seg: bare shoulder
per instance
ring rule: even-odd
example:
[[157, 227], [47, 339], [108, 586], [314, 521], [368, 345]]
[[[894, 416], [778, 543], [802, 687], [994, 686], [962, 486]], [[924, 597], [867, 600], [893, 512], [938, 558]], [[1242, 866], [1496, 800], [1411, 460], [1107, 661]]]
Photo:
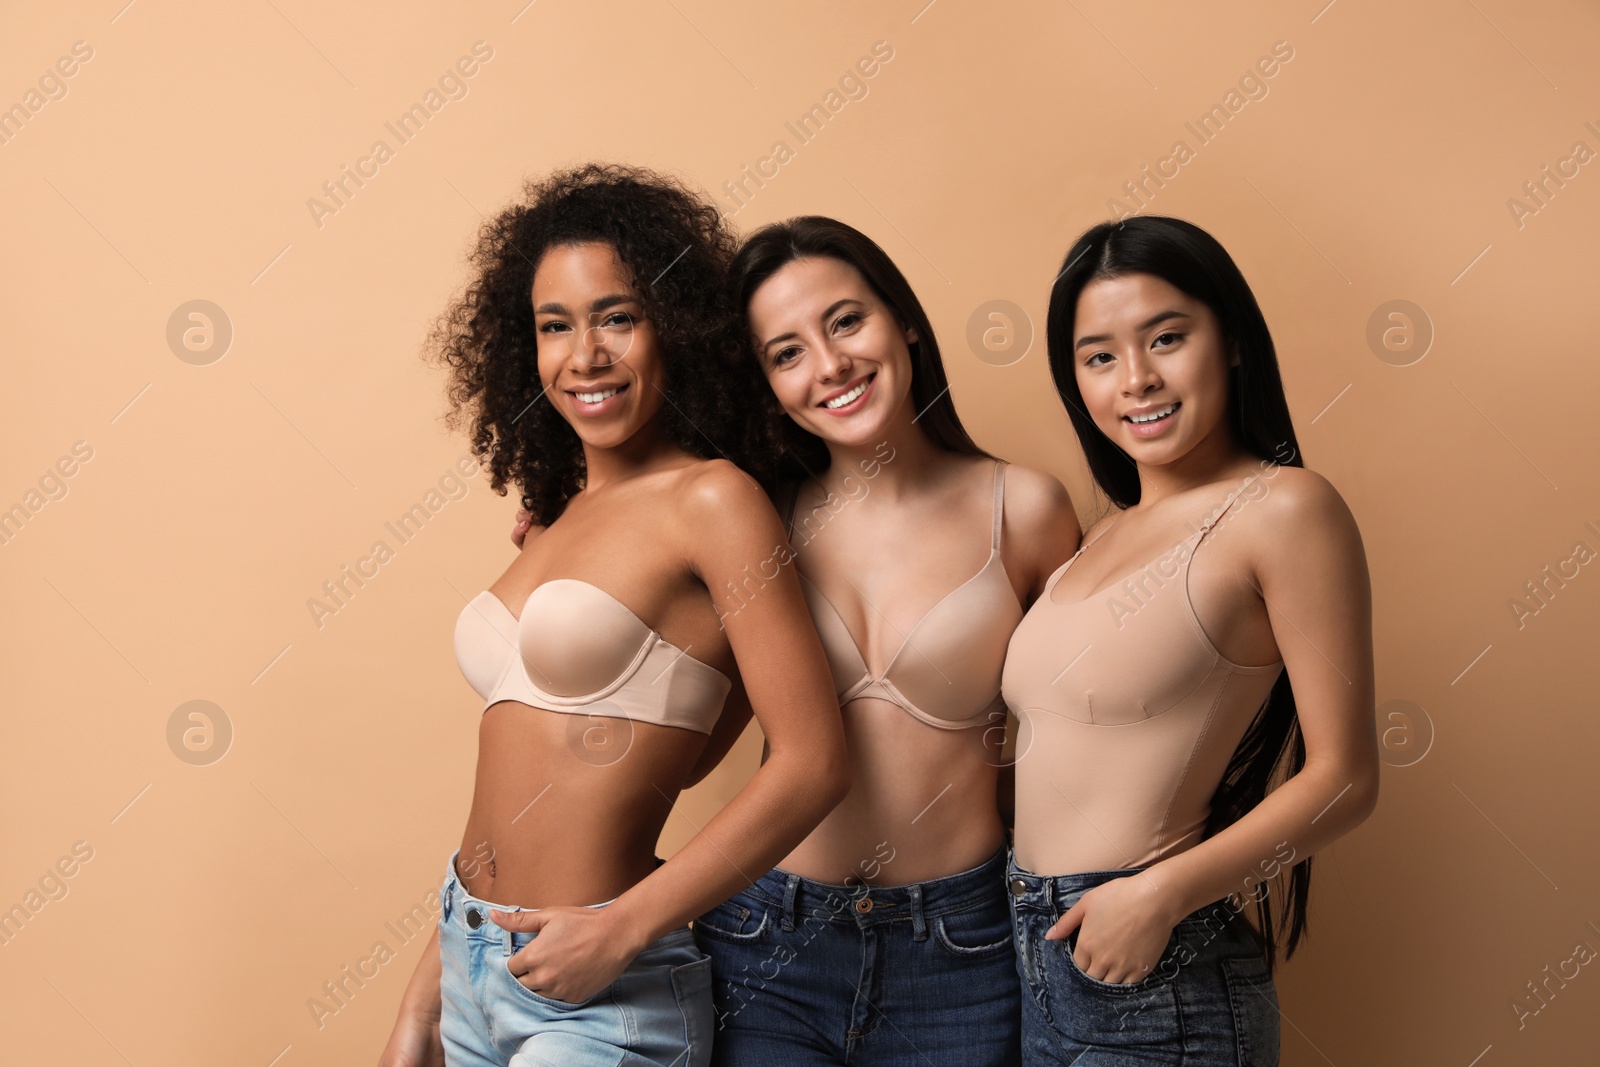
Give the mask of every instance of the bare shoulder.
[[1250, 508], [1258, 511], [1258, 519], [1249, 525], [1262, 562], [1280, 564], [1287, 567], [1304, 567], [1315, 558], [1357, 560], [1365, 557], [1361, 536], [1354, 516], [1341, 495], [1329, 480], [1319, 473], [1303, 468], [1279, 467], [1265, 484], [1268, 488]]
[[748, 473], [725, 459], [709, 459], [686, 468], [679, 473], [673, 492], [677, 518], [692, 541], [699, 543], [742, 542], [750, 538], [769, 540], [778, 522], [772, 503], [763, 487]]
[[719, 513], [734, 509], [770, 507], [766, 492], [752, 476], [728, 460], [718, 458], [705, 460], [688, 467], [681, 472], [677, 491], [687, 509], [696, 517], [705, 517], [707, 513]]
[[1354, 517], [1340, 494], [1329, 480], [1317, 472], [1304, 468], [1280, 466], [1269, 476], [1264, 476], [1263, 480], [1268, 488], [1263, 500], [1262, 515], [1280, 532], [1291, 532], [1340, 526], [1355, 530]]
[[1078, 526], [1069, 491], [1054, 475], [1037, 469], [1015, 464], [1008, 464], [1005, 473], [1005, 517], [1007, 524], [1023, 534], [1054, 531], [1070, 518], [1073, 529]]
[[1081, 540], [1080, 526], [1069, 492], [1057, 478], [1045, 471], [1018, 465], [1009, 465], [1005, 473], [1004, 530], [1008, 566], [1023, 580], [1024, 592], [1019, 592], [1025, 603], [1040, 591], [1047, 580], [1077, 549]]

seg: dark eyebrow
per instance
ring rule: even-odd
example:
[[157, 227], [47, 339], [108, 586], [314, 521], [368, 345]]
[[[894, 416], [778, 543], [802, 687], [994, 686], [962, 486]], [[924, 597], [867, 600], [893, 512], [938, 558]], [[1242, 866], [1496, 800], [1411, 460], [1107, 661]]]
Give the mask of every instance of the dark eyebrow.
[[[1176, 318], [1190, 318], [1187, 314], [1177, 309], [1169, 309], [1159, 313], [1137, 326], [1138, 331], [1142, 332], [1164, 321]], [[1074, 350], [1088, 345], [1101, 343], [1111, 339], [1110, 335], [1093, 335], [1080, 338], [1074, 346]]]
[[[624, 303], [641, 303], [638, 297], [623, 293], [605, 295], [590, 303], [590, 313], [596, 313]], [[569, 315], [569, 312], [565, 305], [557, 302], [548, 302], [535, 308], [535, 314]]]
[[[828, 306], [818, 318], [825, 321], [846, 304], [853, 304], [862, 305], [861, 301], [854, 298], [843, 298]], [[763, 351], [775, 343], [795, 339], [798, 335], [792, 331], [763, 341], [761, 345]]]

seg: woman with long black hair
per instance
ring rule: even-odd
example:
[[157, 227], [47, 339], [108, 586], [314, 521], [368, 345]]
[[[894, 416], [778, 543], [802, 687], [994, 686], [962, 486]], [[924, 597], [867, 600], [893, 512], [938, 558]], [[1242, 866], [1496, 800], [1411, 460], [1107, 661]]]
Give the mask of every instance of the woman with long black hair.
[[1023, 985], [1023, 1063], [1033, 1065], [1275, 1065], [1280, 1026], [1272, 970], [1286, 921], [1290, 954], [1305, 933], [1311, 857], [1371, 814], [1378, 790], [1369, 581], [1359, 531], [1341, 497], [1325, 479], [1304, 469], [1265, 319], [1237, 266], [1211, 235], [1181, 220], [1144, 216], [1093, 227], [1072, 246], [1051, 292], [1048, 323], [1049, 367], [1096, 481], [1115, 509], [1089, 529], [1077, 553], [1056, 571], [1010, 640], [1002, 689], [1028, 744], [1017, 763], [1015, 839], [1008, 880]]

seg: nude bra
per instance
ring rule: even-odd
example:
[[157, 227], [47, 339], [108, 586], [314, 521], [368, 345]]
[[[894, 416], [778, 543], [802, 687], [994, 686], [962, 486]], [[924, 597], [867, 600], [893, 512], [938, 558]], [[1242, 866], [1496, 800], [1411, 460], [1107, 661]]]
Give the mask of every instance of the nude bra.
[[1028, 757], [1016, 762], [1016, 846], [1019, 865], [1048, 874], [1145, 866], [1197, 842], [1203, 834], [1213, 796], [1242, 737], [1272, 690], [1283, 664], [1240, 665], [1223, 657], [1202, 627], [1189, 593], [1190, 562], [1201, 543], [1246, 486], [1239, 486], [1200, 528], [1161, 556], [1079, 601], [1054, 601], [1053, 589], [1082, 553], [1105, 535], [1104, 531], [1059, 568], [1012, 637], [1004, 670], [1003, 695], [1032, 734]]
[[[995, 463], [991, 551], [982, 569], [935, 604], [906, 635], [882, 672], [875, 675], [868, 667], [858, 645], [833, 603], [801, 572], [802, 588], [828, 659], [841, 707], [857, 699], [878, 698], [895, 704], [920, 721], [942, 729], [960, 729], [987, 722], [989, 712], [998, 706], [1002, 664], [1010, 635], [1022, 617], [1022, 607], [1007, 576], [1000, 553], [1004, 492], [1003, 463]], [[789, 505], [788, 526], [791, 539], [797, 489]]]
[[453, 643], [462, 673], [488, 706], [508, 700], [555, 712], [623, 718], [711, 733], [732, 683], [725, 675], [666, 641], [621, 602], [592, 584], [574, 579], [555, 579], [541, 584], [530, 593], [518, 618], [487, 589], [471, 600], [458, 616]]

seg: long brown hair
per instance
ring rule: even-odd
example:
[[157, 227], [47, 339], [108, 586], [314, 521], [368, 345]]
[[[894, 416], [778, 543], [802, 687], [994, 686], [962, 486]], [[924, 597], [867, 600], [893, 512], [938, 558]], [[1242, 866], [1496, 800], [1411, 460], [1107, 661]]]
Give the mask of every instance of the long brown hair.
[[[935, 444], [949, 451], [978, 455], [989, 455], [973, 442], [957, 415], [932, 324], [906, 278], [883, 249], [861, 231], [832, 218], [812, 215], [796, 217], [762, 227], [745, 240], [735, 257], [731, 271], [740, 307], [746, 309], [755, 291], [788, 263], [804, 258], [828, 257], [853, 266], [903, 326], [915, 329], [918, 340], [910, 346], [912, 361], [911, 399], [918, 413], [917, 423]], [[783, 477], [799, 480], [827, 469], [830, 455], [822, 439], [798, 426], [779, 406], [769, 390], [764, 389], [784, 451]]]

